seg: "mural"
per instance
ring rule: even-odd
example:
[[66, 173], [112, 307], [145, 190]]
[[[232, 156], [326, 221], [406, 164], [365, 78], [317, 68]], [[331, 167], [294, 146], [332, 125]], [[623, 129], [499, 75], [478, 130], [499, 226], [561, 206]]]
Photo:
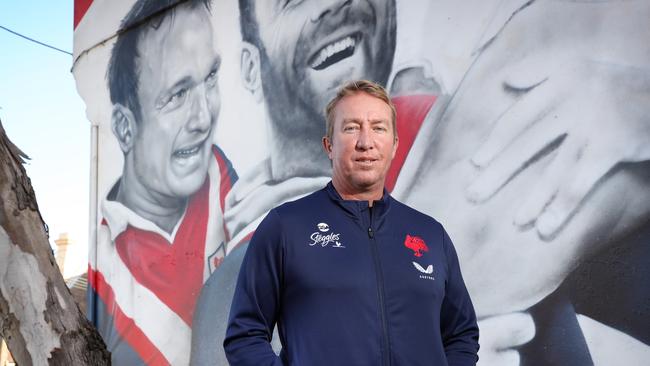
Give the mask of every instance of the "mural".
[[116, 364], [227, 364], [221, 346], [240, 262], [256, 226], [272, 207], [320, 189], [328, 182], [331, 166], [319, 143], [325, 132], [324, 107], [338, 85], [350, 79], [367, 78], [387, 85], [395, 102], [400, 145], [386, 182], [392, 196], [442, 221], [455, 242], [466, 282], [477, 311], [481, 333], [480, 365], [643, 365], [650, 356], [650, 290], [643, 280], [650, 277], [650, 89], [649, 3], [645, 1], [504, 1], [452, 0], [212, 1], [95, 0], [76, 17], [74, 74], [95, 132], [94, 214], [89, 263], [89, 315], [105, 339]]

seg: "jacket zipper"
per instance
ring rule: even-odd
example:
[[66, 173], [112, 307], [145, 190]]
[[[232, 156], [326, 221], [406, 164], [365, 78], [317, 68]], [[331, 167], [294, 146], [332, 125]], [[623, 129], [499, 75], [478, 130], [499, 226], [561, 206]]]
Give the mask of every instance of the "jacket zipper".
[[368, 235], [370, 239], [370, 244], [372, 252], [377, 280], [377, 286], [379, 298], [379, 303], [382, 326], [382, 337], [384, 352], [382, 352], [382, 365], [390, 366], [391, 362], [391, 355], [389, 338], [385, 307], [384, 290], [384, 285], [381, 264], [379, 258], [378, 250], [376, 241], [374, 237], [374, 232], [372, 228], [372, 207], [369, 207], [370, 219], [368, 230]]

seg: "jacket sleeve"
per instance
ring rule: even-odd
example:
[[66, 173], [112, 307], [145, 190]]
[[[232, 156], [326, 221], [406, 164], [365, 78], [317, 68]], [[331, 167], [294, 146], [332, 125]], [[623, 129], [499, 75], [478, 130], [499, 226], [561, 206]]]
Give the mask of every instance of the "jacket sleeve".
[[441, 331], [445, 352], [449, 366], [474, 366], [478, 360], [479, 338], [479, 331], [475, 312], [470, 298], [462, 277], [457, 254], [449, 237], [443, 228], [443, 243], [447, 259], [448, 273], [445, 296], [441, 309]]
[[239, 274], [232, 303], [224, 345], [226, 356], [231, 366], [283, 365], [282, 360], [274, 352], [270, 344], [274, 328], [280, 311], [283, 260], [282, 247], [282, 234], [278, 215], [273, 209], [260, 224], [252, 238], [245, 254]]

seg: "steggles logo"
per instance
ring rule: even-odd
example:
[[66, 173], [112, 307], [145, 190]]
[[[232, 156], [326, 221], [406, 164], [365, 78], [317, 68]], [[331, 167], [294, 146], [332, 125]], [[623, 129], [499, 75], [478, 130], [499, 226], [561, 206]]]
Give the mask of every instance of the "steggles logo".
[[314, 246], [318, 244], [322, 247], [326, 247], [331, 243], [333, 243], [332, 248], [345, 248], [340, 241], [340, 233], [331, 232], [327, 234], [321, 234], [330, 231], [329, 225], [325, 223], [318, 223], [317, 227], [319, 231], [312, 233], [310, 237], [311, 243], [309, 243], [309, 246]]

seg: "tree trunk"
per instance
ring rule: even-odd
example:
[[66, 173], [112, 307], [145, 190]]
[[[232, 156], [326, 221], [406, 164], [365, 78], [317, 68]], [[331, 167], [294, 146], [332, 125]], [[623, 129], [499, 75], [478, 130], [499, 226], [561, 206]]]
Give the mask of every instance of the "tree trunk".
[[40, 214], [32, 186], [22, 165], [26, 156], [8, 139], [0, 120], [0, 335], [5, 339], [17, 365], [110, 365], [110, 355], [98, 333], [81, 312], [74, 301], [61, 275], [48, 241], [47, 228]]

